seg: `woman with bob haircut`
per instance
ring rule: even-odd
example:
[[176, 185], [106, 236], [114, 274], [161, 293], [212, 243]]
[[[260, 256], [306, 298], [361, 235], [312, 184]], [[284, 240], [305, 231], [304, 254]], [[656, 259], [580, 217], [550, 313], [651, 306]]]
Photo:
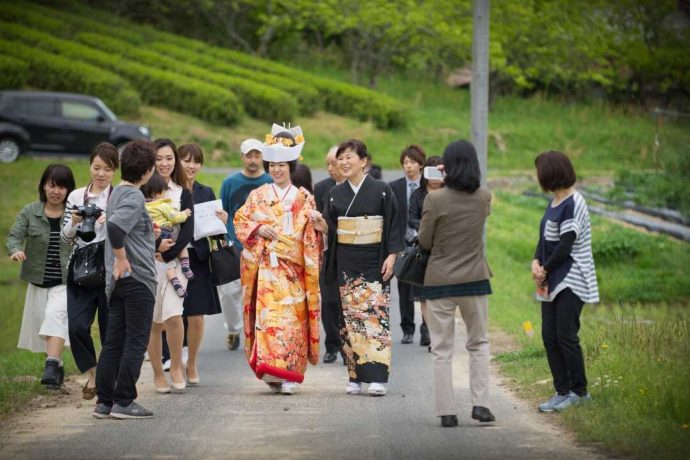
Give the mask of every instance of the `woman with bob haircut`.
[[570, 159], [563, 153], [556, 151], [548, 151], [536, 156], [535, 163], [538, 181], [544, 191], [553, 193], [553, 198], [549, 203], [540, 224], [539, 239], [532, 264], [532, 274], [537, 290], [537, 300], [541, 300], [542, 320], [542, 337], [556, 392], [553, 397], [538, 406], [541, 412], [563, 411], [572, 406], [591, 399], [587, 389], [584, 359], [579, 340], [580, 316], [584, 303], [596, 303], [600, 300], [591, 245], [591, 226], [587, 205], [582, 195], [575, 190], [576, 174]]
[[153, 417], [152, 413], [135, 402], [137, 395], [136, 383], [139, 377], [151, 329], [157, 281], [155, 262], [155, 238], [152, 222], [145, 208], [145, 199], [139, 188], [154, 174], [155, 158], [153, 144], [147, 140], [139, 139], [126, 144], [121, 156], [121, 182], [113, 189], [108, 206], [106, 224], [107, 233], [105, 248], [106, 290], [109, 300], [108, 330], [98, 362], [96, 375], [97, 403], [92, 414], [95, 418], [141, 419]]
[[7, 237], [7, 251], [12, 261], [22, 262], [20, 278], [28, 283], [18, 346], [36, 353], [43, 352], [47, 354], [41, 383], [50, 389], [58, 389], [64, 382], [64, 369], [61, 357], [65, 346], [69, 346], [66, 285], [67, 277], [67, 270], [71, 247], [60, 240], [60, 223], [64, 216], [67, 197], [75, 189], [75, 181], [70, 167], [58, 164], [51, 164], [44, 171], [38, 185], [39, 200], [24, 206], [18, 215]]
[[401, 221], [405, 218], [400, 215], [391, 186], [368, 175], [364, 171], [368, 163], [367, 146], [360, 140], [352, 139], [339, 144], [336, 154], [339, 167], [346, 180], [329, 191], [324, 212], [329, 228], [327, 257], [328, 263], [325, 273], [326, 283], [338, 283], [345, 326], [341, 329], [342, 351], [348, 371], [349, 380], [345, 389], [347, 394], [357, 395], [363, 392], [362, 383], [368, 383], [367, 393], [371, 396], [386, 396], [391, 363], [390, 296], [390, 283], [397, 254], [405, 248]]
[[435, 410], [444, 428], [458, 426], [452, 379], [452, 363], [455, 333], [455, 312], [459, 308], [467, 329], [467, 340], [465, 346], [470, 355], [470, 392], [473, 406], [471, 417], [481, 422], [491, 422], [496, 419], [488, 408], [489, 384], [488, 299], [492, 291], [489, 279], [492, 275], [485, 256], [483, 239], [485, 224], [491, 210], [491, 192], [481, 184], [480, 168], [474, 146], [467, 141], [459, 140], [449, 144], [443, 153], [444, 187], [427, 195], [424, 202], [418, 237], [420, 246], [431, 252], [421, 293], [427, 304], [427, 321], [430, 334], [434, 368]]
[[[62, 240], [73, 248], [73, 252], [90, 245], [94, 245], [102, 256], [104, 252], [106, 229], [105, 223], [108, 200], [113, 189], [111, 182], [115, 172], [119, 167], [119, 153], [114, 145], [107, 143], [100, 143], [92, 150], [89, 160], [89, 168], [90, 180], [87, 186], [74, 190], [67, 199], [67, 208], [70, 212], [65, 214], [61, 235]], [[91, 328], [98, 311], [98, 326], [101, 343], [104, 343], [107, 330], [108, 305], [104, 282], [101, 286], [82, 286], [75, 283], [71, 275], [74, 256], [70, 261], [67, 283], [67, 309], [69, 321], [69, 331], [72, 354], [80, 371], [87, 374], [87, 380], [82, 390], [82, 397], [88, 401], [96, 396], [96, 367], [97, 361], [95, 348], [91, 333]], [[97, 206], [102, 212], [94, 227], [95, 235], [91, 240], [85, 242], [80, 232], [84, 218], [77, 208], [89, 204]]]

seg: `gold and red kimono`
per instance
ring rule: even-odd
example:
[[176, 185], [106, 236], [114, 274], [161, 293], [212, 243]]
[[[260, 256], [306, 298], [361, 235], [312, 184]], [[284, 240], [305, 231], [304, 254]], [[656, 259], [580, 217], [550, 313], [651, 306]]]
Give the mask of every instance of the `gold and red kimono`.
[[[301, 188], [292, 193], [294, 200], [289, 201], [281, 200], [273, 184], [266, 184], [250, 192], [246, 203], [235, 213], [234, 226], [237, 237], [244, 247], [241, 259], [241, 276], [246, 355], [250, 366], [258, 378], [267, 381], [286, 381], [302, 383], [308, 362], [316, 366], [319, 358], [320, 305], [319, 276], [322, 248], [322, 235], [315, 230], [310, 218], [311, 211], [316, 209], [313, 196]], [[273, 241], [261, 237], [257, 232], [261, 225], [271, 226], [279, 234], [279, 238]]]

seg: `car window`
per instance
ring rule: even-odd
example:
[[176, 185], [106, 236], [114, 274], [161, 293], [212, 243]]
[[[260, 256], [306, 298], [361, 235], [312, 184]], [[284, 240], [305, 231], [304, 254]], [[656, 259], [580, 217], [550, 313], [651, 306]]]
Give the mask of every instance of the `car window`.
[[75, 101], [60, 101], [61, 109], [61, 113], [63, 117], [72, 119], [94, 121], [102, 114], [95, 106]]
[[54, 103], [54, 98], [15, 98], [16, 103], [15, 108], [16, 112], [38, 116], [55, 116]]

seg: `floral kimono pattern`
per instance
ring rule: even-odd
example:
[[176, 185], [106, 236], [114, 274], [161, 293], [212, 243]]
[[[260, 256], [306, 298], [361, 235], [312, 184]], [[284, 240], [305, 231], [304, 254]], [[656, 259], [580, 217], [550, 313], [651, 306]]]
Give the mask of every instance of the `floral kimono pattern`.
[[[316, 209], [314, 199], [305, 189], [299, 188], [293, 202], [288, 206], [277, 197], [271, 184], [266, 184], [252, 191], [243, 207], [238, 210], [234, 218], [234, 225], [238, 239], [244, 246], [241, 259], [241, 275], [246, 355], [250, 366], [258, 378], [267, 381], [288, 381], [302, 383], [308, 362], [316, 366], [319, 358], [320, 305], [319, 276], [322, 247], [321, 235], [314, 228], [309, 218], [312, 210]], [[257, 232], [261, 225], [267, 225], [278, 231], [279, 239], [272, 241], [261, 237]]]

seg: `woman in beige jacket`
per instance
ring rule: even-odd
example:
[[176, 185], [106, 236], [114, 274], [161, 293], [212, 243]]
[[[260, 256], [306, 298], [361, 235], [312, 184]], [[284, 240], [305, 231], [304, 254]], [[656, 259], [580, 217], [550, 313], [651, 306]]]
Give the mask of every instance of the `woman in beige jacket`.
[[488, 295], [492, 293], [489, 279], [491, 275], [485, 256], [483, 239], [485, 222], [490, 212], [491, 192], [480, 184], [480, 170], [476, 152], [471, 143], [460, 140], [447, 145], [443, 157], [443, 165], [445, 173], [444, 188], [426, 197], [418, 236], [421, 247], [431, 251], [424, 282], [423, 296], [427, 301], [427, 320], [431, 338], [434, 374], [436, 415], [441, 417], [441, 425], [447, 427], [458, 426], [452, 380], [452, 355], [455, 333], [455, 312], [458, 307], [468, 330], [466, 348], [470, 354], [470, 389], [473, 407], [471, 417], [482, 422], [490, 422], [496, 420], [488, 408], [489, 368], [489, 348], [487, 335], [488, 321]]

